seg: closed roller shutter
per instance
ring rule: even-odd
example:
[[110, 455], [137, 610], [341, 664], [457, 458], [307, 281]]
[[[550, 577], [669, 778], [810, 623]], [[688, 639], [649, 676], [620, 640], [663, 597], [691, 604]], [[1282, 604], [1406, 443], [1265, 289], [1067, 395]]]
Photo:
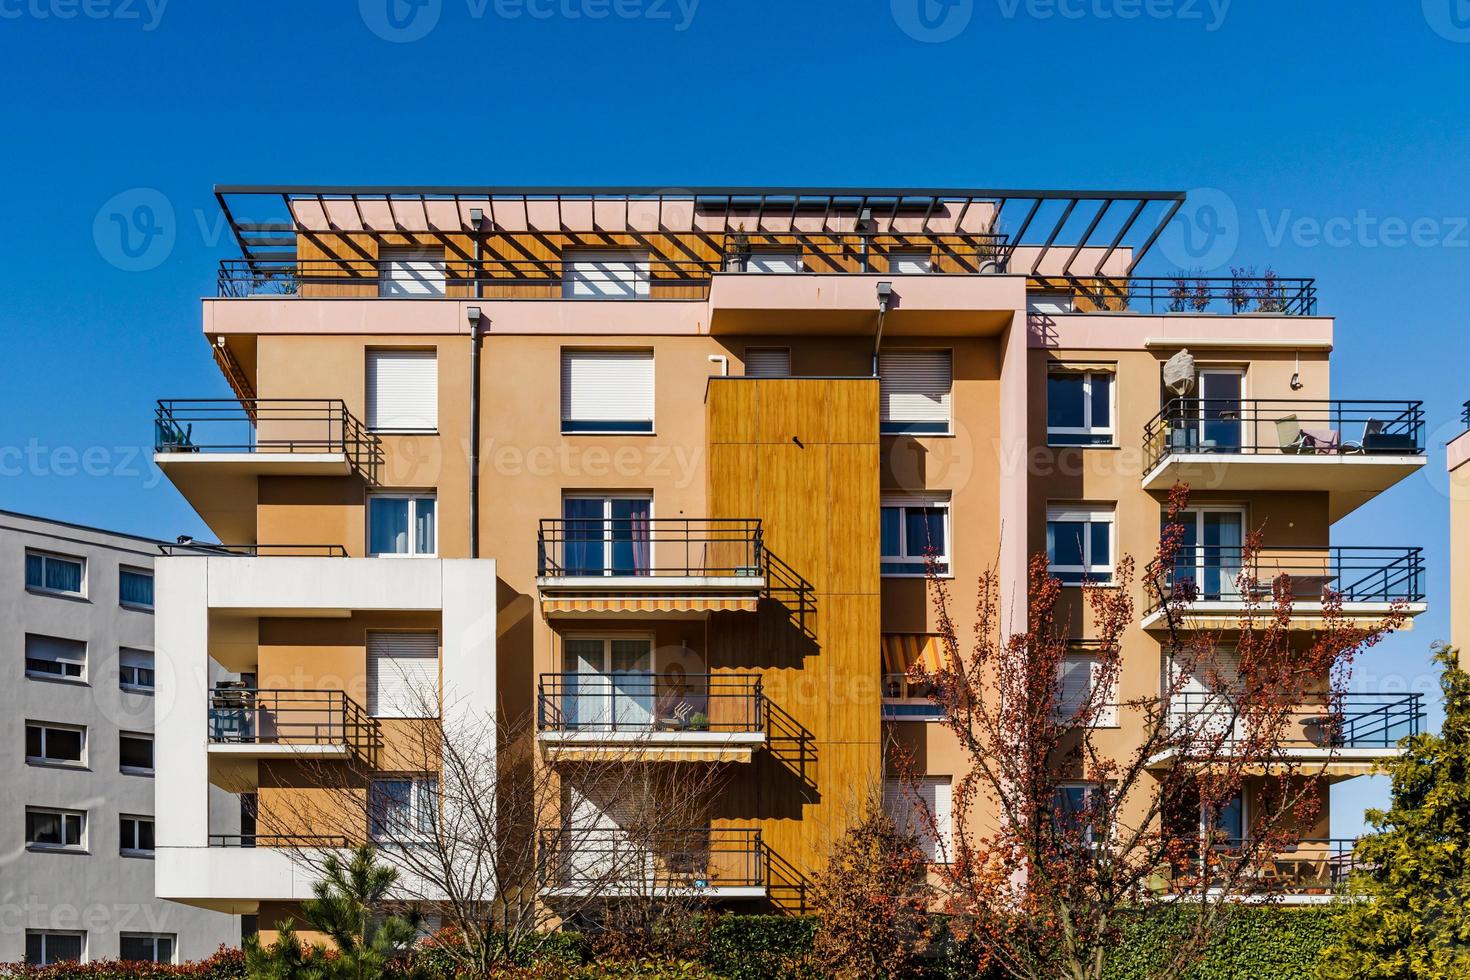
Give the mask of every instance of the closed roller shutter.
[[805, 271], [800, 252], [771, 252], [753, 251], [746, 260], [746, 271], [755, 273], [776, 274], [795, 274]]
[[380, 251], [379, 258], [380, 277], [378, 294], [385, 297], [420, 296], [445, 296], [445, 264], [442, 250], [409, 248], [385, 248]]
[[380, 431], [435, 431], [437, 427], [437, 360], [435, 351], [409, 350], [369, 350], [367, 354], [367, 424], [370, 429]]
[[609, 252], [575, 251], [564, 255], [563, 294], [564, 298], [593, 298], [612, 299], [645, 297], [649, 296], [650, 262], [646, 253], [617, 251]]
[[438, 696], [438, 646], [436, 633], [369, 632], [368, 637], [368, 713], [374, 717], [397, 718], [431, 717], [437, 714]]
[[[924, 854], [930, 862], [949, 862], [952, 848], [952, 783], [948, 776], [922, 778], [907, 787], [901, 779], [886, 779], [884, 787], [884, 810], [894, 821], [900, 831], [915, 835]], [[933, 827], [924, 816], [924, 809], [933, 817]]]
[[572, 432], [652, 432], [654, 417], [654, 352], [646, 350], [599, 351], [595, 350], [563, 350], [561, 370], [561, 402], [563, 431]]
[[949, 432], [951, 414], [952, 367], [950, 351], [897, 351], [880, 354], [880, 415], [882, 431], [892, 433], [932, 434]]
[[769, 347], [755, 348], [746, 348], [744, 355], [745, 377], [756, 377], [782, 378], [790, 376], [790, 349]]

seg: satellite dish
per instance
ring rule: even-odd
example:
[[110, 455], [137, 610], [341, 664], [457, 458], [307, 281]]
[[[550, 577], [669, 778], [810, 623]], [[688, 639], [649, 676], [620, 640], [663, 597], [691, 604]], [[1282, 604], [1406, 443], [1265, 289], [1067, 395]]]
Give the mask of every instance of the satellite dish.
[[1195, 359], [1187, 349], [1182, 349], [1166, 361], [1163, 367], [1163, 384], [1180, 397], [1187, 396], [1194, 388], [1196, 373]]

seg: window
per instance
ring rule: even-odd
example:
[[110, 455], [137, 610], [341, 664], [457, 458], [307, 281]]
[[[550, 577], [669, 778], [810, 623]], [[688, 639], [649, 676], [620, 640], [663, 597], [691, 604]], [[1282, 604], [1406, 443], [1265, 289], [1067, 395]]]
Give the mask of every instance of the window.
[[374, 840], [400, 842], [426, 839], [433, 831], [436, 816], [438, 783], [435, 777], [403, 778], [372, 780], [369, 792], [369, 819], [371, 836]]
[[653, 431], [654, 409], [654, 358], [652, 350], [581, 350], [563, 349], [561, 369], [561, 407], [563, 432], [640, 433]]
[[84, 759], [85, 727], [60, 725], [43, 722], [26, 721], [26, 761], [31, 764], [67, 764], [80, 765]]
[[433, 556], [436, 552], [436, 497], [431, 494], [373, 494], [368, 497], [369, 553], [374, 556], [402, 555], [407, 556]]
[[367, 705], [369, 714], [374, 717], [407, 718], [436, 717], [439, 702], [438, 651], [438, 634], [431, 632], [369, 632], [367, 637], [368, 669]]
[[86, 643], [82, 641], [28, 633], [25, 637], [25, 672], [30, 678], [82, 680], [85, 674]]
[[[1058, 688], [1055, 706], [1057, 721], [1064, 723], [1070, 722], [1084, 706], [1100, 681], [1101, 662], [1097, 653], [1085, 651], [1067, 653], [1058, 667]], [[1113, 727], [1117, 725], [1115, 696], [1110, 692], [1106, 694], [1099, 694], [1092, 727]]]
[[949, 776], [931, 776], [906, 784], [903, 779], [886, 778], [884, 789], [884, 808], [901, 832], [912, 834], [917, 837], [921, 849], [930, 863], [949, 863], [952, 838], [952, 782]]
[[1090, 849], [1095, 843], [1097, 817], [1101, 808], [1106, 806], [1103, 787], [1097, 783], [1081, 782], [1071, 782], [1058, 785], [1054, 792], [1053, 820], [1058, 833]]
[[124, 856], [137, 856], [152, 855], [154, 851], [154, 822], [153, 817], [121, 815], [120, 820], [120, 853]]
[[366, 362], [367, 425], [370, 430], [398, 432], [437, 432], [438, 385], [436, 352], [432, 350], [368, 350]]
[[84, 594], [84, 560], [35, 551], [26, 551], [25, 556], [26, 588], [37, 591], [80, 596]]
[[952, 357], [949, 350], [929, 350], [925, 351], [898, 351], [882, 353], [879, 358], [880, 386], [880, 432], [887, 434], [948, 434], [951, 430]]
[[889, 255], [889, 273], [897, 275], [920, 274], [929, 273], [932, 269], [931, 256], [929, 250], [890, 250]]
[[176, 935], [169, 934], [121, 933], [119, 939], [119, 959], [126, 961], [172, 964], [176, 946]]
[[1061, 365], [1052, 365], [1048, 370], [1047, 393], [1047, 443], [1056, 446], [1110, 446], [1114, 444], [1113, 413], [1114, 373], [1108, 368]]
[[84, 811], [78, 811], [32, 807], [27, 807], [25, 813], [26, 842], [28, 847], [35, 849], [82, 849], [84, 845], [86, 815]]
[[893, 576], [911, 575], [922, 576], [927, 574], [931, 557], [937, 574], [948, 574], [950, 570], [949, 543], [949, 500], [947, 496], [931, 495], [925, 496], [884, 497], [881, 502], [880, 533], [881, 574]]
[[[561, 707], [564, 721], [570, 731], [612, 727], [626, 731], [650, 730], [663, 717], [678, 718], [675, 705], [656, 704], [657, 682], [653, 673], [653, 642], [651, 638], [569, 636], [564, 639], [562, 652], [563, 688]], [[708, 717], [708, 699], [695, 696], [685, 702], [688, 712], [700, 711]]]
[[120, 770], [125, 773], [140, 774], [151, 774], [154, 770], [153, 736], [145, 733], [121, 732], [119, 746]]
[[1074, 299], [1071, 292], [1028, 292], [1028, 313], [1047, 315], [1070, 313], [1074, 311]]
[[31, 965], [42, 966], [65, 962], [78, 962], [82, 959], [85, 934], [80, 932], [68, 932], [49, 930], [26, 930], [26, 962]]
[[155, 689], [154, 656], [153, 652], [121, 647], [119, 658], [119, 687], [124, 690], [138, 692], [151, 692]]
[[147, 609], [152, 609], [154, 605], [154, 590], [152, 573], [146, 570], [121, 568], [119, 579], [119, 593], [120, 603], [125, 606]]
[[1075, 504], [1048, 507], [1047, 526], [1047, 550], [1050, 572], [1065, 585], [1080, 585], [1085, 581], [1095, 584], [1112, 582], [1114, 506]]
[[790, 361], [790, 349], [782, 347], [747, 347], [744, 352], [745, 377], [767, 377], [776, 378], [791, 377]]
[[1240, 578], [1243, 567], [1246, 514], [1244, 508], [1236, 506], [1194, 507], [1177, 515], [1175, 521], [1184, 528], [1170, 582], [1171, 587], [1191, 581], [1196, 598], [1208, 601], [1231, 601], [1240, 599]]
[[626, 299], [643, 298], [649, 296], [650, 276], [650, 261], [647, 253], [634, 251], [569, 251], [564, 255], [563, 298]]
[[[911, 674], [935, 674], [941, 669], [943, 661], [942, 639], [938, 635], [886, 633], [881, 636], [883, 680], [883, 717], [890, 720], [943, 718], [944, 710], [932, 700], [933, 684], [912, 679]], [[922, 671], [914, 669], [921, 664]]]
[[746, 271], [754, 273], [794, 274], [804, 272], [804, 267], [800, 251], [776, 250], [756, 250], [749, 253], [745, 261]]
[[651, 497], [645, 494], [628, 494], [616, 496], [588, 495], [568, 495], [563, 499], [563, 537], [559, 555], [549, 555], [566, 576], [616, 576], [647, 575], [651, 570]]
[[445, 296], [445, 265], [443, 249], [409, 248], [381, 248], [379, 254], [379, 296], [384, 297], [423, 296]]

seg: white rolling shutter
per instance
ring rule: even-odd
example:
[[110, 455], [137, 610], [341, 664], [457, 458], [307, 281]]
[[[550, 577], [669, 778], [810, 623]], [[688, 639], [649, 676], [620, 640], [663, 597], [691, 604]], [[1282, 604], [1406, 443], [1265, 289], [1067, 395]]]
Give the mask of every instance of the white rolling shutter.
[[746, 261], [746, 271], [754, 273], [779, 274], [791, 274], [800, 273], [805, 270], [800, 252], [768, 251], [752, 251]]
[[561, 405], [563, 429], [569, 431], [649, 432], [653, 430], [654, 408], [654, 358], [651, 350], [577, 350], [563, 349], [562, 354], [561, 377]]
[[[884, 792], [884, 809], [893, 820], [900, 831], [915, 835], [927, 859], [932, 862], [946, 862], [951, 860], [952, 842], [952, 782], [948, 776], [920, 778], [912, 787], [905, 787], [903, 779], [885, 779]], [[930, 827], [920, 808], [921, 804], [933, 818], [934, 827]]]
[[372, 717], [389, 718], [408, 718], [425, 717], [428, 710], [437, 713], [439, 683], [437, 634], [432, 632], [413, 633], [401, 632], [368, 632], [368, 712]]
[[950, 429], [952, 377], [951, 351], [946, 350], [928, 351], [895, 351], [880, 354], [880, 419], [883, 430], [888, 432], [947, 433]]
[[615, 299], [648, 297], [649, 293], [650, 263], [647, 253], [632, 251], [571, 251], [563, 255], [563, 297]]
[[424, 296], [445, 296], [445, 264], [442, 250], [413, 248], [383, 248], [379, 254], [379, 295], [383, 297]]
[[[1056, 705], [1058, 719], [1064, 722], [1069, 721], [1083, 705], [1092, 691], [1100, 685], [1101, 660], [1096, 655], [1068, 655], [1059, 666], [1059, 688]], [[1116, 727], [1116, 701], [1115, 692], [1103, 692], [1099, 697], [1093, 727]]]
[[910, 274], [928, 274], [931, 270], [931, 256], [927, 250], [896, 250], [889, 253], [889, 270], [891, 274], [905, 275]]
[[744, 352], [745, 377], [764, 377], [777, 378], [790, 377], [790, 349], [770, 347], [747, 347]]
[[431, 350], [368, 350], [366, 372], [367, 428], [379, 431], [437, 431], [438, 388], [436, 352]]

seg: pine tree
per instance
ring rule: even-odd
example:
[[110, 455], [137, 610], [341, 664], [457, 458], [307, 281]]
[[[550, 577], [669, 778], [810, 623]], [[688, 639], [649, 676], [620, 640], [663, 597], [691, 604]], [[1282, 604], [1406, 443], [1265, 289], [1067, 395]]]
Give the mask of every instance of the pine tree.
[[394, 868], [378, 863], [372, 846], [360, 846], [353, 851], [348, 861], [344, 862], [335, 854], [328, 855], [323, 863], [321, 879], [312, 886], [316, 898], [302, 903], [302, 915], [312, 926], [332, 939], [339, 953], [334, 963], [333, 976], [363, 980], [380, 977], [389, 961], [402, 957], [411, 949], [420, 921], [416, 914], [405, 916], [380, 914], [399, 875]]

